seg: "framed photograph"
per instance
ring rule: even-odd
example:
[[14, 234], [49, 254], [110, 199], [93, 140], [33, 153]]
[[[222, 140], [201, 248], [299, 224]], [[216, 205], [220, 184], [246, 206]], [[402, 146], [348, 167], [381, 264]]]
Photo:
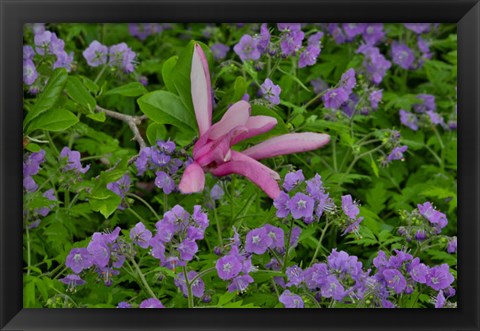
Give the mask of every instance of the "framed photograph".
[[0, 201], [1, 293], [0, 324], [1, 330], [168, 329], [306, 329], [479, 330], [479, 250], [480, 4], [476, 1], [278, 1], [238, 2], [214, 1], [1, 1], [1, 188]]

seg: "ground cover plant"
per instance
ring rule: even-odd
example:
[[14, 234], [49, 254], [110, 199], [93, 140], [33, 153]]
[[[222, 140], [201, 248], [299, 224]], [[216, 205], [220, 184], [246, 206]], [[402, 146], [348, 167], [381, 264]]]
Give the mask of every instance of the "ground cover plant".
[[23, 53], [24, 107], [23, 213], [24, 307], [65, 308], [456, 308], [457, 229], [456, 26], [452, 24], [411, 23], [399, 24], [363, 23], [193, 24], [55, 24], [25, 24]]

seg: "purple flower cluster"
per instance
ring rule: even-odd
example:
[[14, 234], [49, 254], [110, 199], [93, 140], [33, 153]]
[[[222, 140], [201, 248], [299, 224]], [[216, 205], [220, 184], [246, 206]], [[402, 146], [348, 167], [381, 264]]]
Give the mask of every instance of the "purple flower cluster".
[[383, 40], [385, 36], [384, 25], [381, 23], [344, 23], [340, 25], [336, 23], [330, 23], [327, 27], [329, 33], [334, 39], [337, 44], [341, 44], [352, 41], [359, 36], [361, 36], [364, 42], [368, 45], [373, 46], [377, 44]]
[[286, 57], [289, 56], [294, 55], [301, 49], [303, 40], [305, 35], [301, 28], [301, 23], [278, 23], [277, 26], [278, 30], [281, 32], [280, 39], [280, 47], [282, 55]]
[[431, 27], [431, 23], [404, 23], [404, 26], [408, 29], [416, 33], [417, 34], [421, 34], [429, 32]]
[[72, 150], [71, 151], [69, 147], [65, 147], [61, 150], [60, 154], [60, 158], [61, 162], [66, 162], [65, 166], [63, 168], [64, 171], [71, 171], [78, 174], [84, 174], [89, 170], [90, 166], [90, 165], [83, 167], [80, 160], [81, 157], [80, 152]]
[[58, 280], [66, 285], [67, 285], [67, 290], [71, 292], [72, 292], [76, 291], [76, 287], [85, 284], [85, 281], [75, 274], [70, 274]]
[[301, 171], [296, 172], [292, 172], [286, 175], [283, 187], [286, 189], [286, 192], [282, 191], [277, 199], [275, 199], [273, 203], [277, 210], [276, 213], [277, 217], [281, 218], [285, 218], [290, 215], [295, 219], [302, 219], [307, 225], [318, 219], [323, 215], [324, 211], [330, 211], [334, 209], [334, 205], [333, 201], [325, 191], [320, 175], [317, 174], [312, 178], [305, 182], [306, 186], [305, 192], [296, 192], [291, 198], [289, 194], [292, 190], [304, 182], [304, 177]]
[[[47, 206], [46, 206], [39, 208], [34, 209], [34, 215], [38, 216], [39, 215], [43, 217], [47, 216], [50, 212], [52, 208], [57, 204], [53, 203], [52, 203]], [[56, 197], [55, 196], [54, 189], [49, 189], [42, 194], [42, 196], [50, 201], [57, 201]], [[36, 223], [32, 223], [30, 227], [31, 228], [38, 226], [38, 224]]]
[[129, 174], [125, 174], [124, 176], [115, 182], [108, 183], [107, 185], [107, 189], [108, 189], [123, 199], [125, 198], [125, 194], [129, 191], [131, 184], [131, 180]]
[[[191, 283], [191, 289], [193, 297], [201, 298], [204, 296], [205, 288], [205, 283], [200, 277], [196, 278], [198, 274], [194, 271], [190, 271], [187, 275], [188, 279], [187, 280], [190, 285]], [[185, 297], [188, 297], [188, 292], [187, 283], [185, 279], [185, 275], [183, 273], [179, 273], [175, 279], [175, 285], [180, 288]]]
[[223, 60], [226, 56], [228, 52], [230, 49], [231, 48], [226, 45], [221, 43], [216, 43], [212, 45], [211, 45], [210, 49], [211, 49], [213, 56], [215, 60]]
[[[197, 240], [202, 240], [209, 223], [207, 214], [202, 211], [199, 205], [194, 206], [193, 214], [190, 215], [182, 206], [176, 205], [169, 211], [164, 214], [162, 219], [155, 224], [157, 232], [154, 236], [146, 230], [140, 225], [134, 233], [139, 239], [138, 245], [144, 248], [151, 247], [151, 255], [155, 258], [160, 260], [162, 266], [172, 269], [178, 266], [185, 266], [185, 263], [193, 259], [198, 250]], [[140, 240], [145, 242], [140, 245]]]
[[261, 55], [268, 50], [269, 45], [270, 41], [270, 33], [266, 23], [261, 25], [260, 33], [252, 37], [251, 35], [246, 34], [242, 36], [240, 40], [233, 48], [234, 52], [238, 55], [243, 62], [250, 60], [256, 61], [256, 60], [260, 59]]
[[112, 283], [112, 276], [117, 275], [125, 260], [125, 255], [123, 254], [122, 247], [123, 243], [119, 240], [120, 228], [116, 227], [111, 233], [103, 233], [97, 232], [93, 234], [91, 240], [86, 248], [73, 248], [70, 252], [66, 259], [65, 265], [71, 269], [76, 274], [78, 274], [84, 270], [94, 267], [100, 278], [104, 281], [105, 285], [110, 286]]
[[343, 233], [344, 235], [352, 232], [358, 234], [359, 228], [360, 223], [363, 221], [363, 217], [357, 217], [360, 211], [357, 203], [353, 201], [351, 195], [342, 196], [342, 209], [344, 213], [348, 218], [347, 220], [345, 229]]
[[338, 87], [331, 89], [326, 92], [323, 97], [324, 104], [326, 108], [334, 109], [338, 109], [348, 101], [351, 94], [356, 84], [355, 71], [351, 68], [346, 71], [342, 76], [338, 85]]
[[381, 83], [388, 70], [391, 66], [391, 63], [383, 56], [378, 48], [368, 44], [360, 46], [357, 50], [357, 53], [360, 53], [364, 55], [364, 59], [363, 66], [368, 78], [375, 84], [377, 85]]
[[406, 44], [402, 43], [394, 42], [391, 47], [392, 61], [399, 66], [404, 69], [414, 69], [414, 65], [415, 57], [413, 52]]
[[160, 33], [167, 28], [168, 28], [168, 24], [150, 23], [129, 23], [128, 26], [129, 31], [130, 35], [139, 39], [143, 41], [144, 40], [149, 36], [151, 35]]
[[135, 163], [139, 176], [141, 176], [148, 170], [154, 170], [156, 174], [155, 184], [158, 188], [162, 189], [165, 194], [171, 194], [175, 189], [175, 183], [171, 176], [174, 175], [183, 164], [183, 162], [179, 159], [174, 157], [175, 147], [176, 149], [175, 143], [171, 141], [157, 141], [156, 146], [142, 148], [137, 159], [136, 159]]
[[37, 190], [38, 186], [32, 176], [37, 175], [40, 169], [40, 165], [44, 162], [45, 158], [45, 151], [41, 150], [38, 152], [28, 153], [24, 155], [23, 166], [23, 185], [24, 189], [28, 192], [33, 192]]
[[[420, 123], [426, 126], [432, 124], [441, 126], [445, 129], [449, 129], [450, 127], [446, 125], [444, 120], [442, 116], [436, 111], [437, 107], [436, 108], [435, 96], [428, 94], [419, 94], [415, 97], [421, 101], [413, 105], [413, 110], [420, 115], [415, 114], [404, 110], [400, 110], [400, 122], [404, 125], [417, 132]], [[455, 124], [452, 129], [456, 129], [456, 121]]]
[[402, 146], [398, 146], [394, 148], [393, 149], [389, 155], [387, 156], [386, 163], [388, 163], [394, 160], [403, 160], [404, 158], [404, 154], [408, 148], [408, 146], [404, 146], [406, 145]]
[[122, 70], [126, 73], [130, 73], [134, 71], [136, 53], [129, 48], [127, 44], [123, 43], [118, 44], [108, 47], [95, 40], [84, 50], [83, 55], [89, 66], [95, 67], [107, 64], [112, 67], [116, 67]]

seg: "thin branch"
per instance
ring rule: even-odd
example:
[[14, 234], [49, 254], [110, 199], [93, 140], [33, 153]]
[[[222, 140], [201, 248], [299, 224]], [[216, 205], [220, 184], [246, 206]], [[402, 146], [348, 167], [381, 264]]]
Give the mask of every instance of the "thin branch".
[[96, 105], [96, 111], [105, 113], [108, 116], [122, 121], [128, 125], [134, 136], [133, 139], [137, 141], [140, 147], [141, 148], [145, 148], [146, 144], [139, 131], [138, 127], [146, 117], [145, 115], [139, 116], [133, 116], [124, 114], [106, 109]]

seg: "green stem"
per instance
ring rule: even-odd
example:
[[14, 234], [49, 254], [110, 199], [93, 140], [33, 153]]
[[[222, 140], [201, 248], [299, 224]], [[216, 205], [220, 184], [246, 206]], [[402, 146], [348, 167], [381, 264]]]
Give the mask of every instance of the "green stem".
[[287, 266], [288, 258], [290, 247], [290, 242], [293, 228], [294, 224], [294, 220], [292, 216], [291, 218], [291, 221], [289, 231], [287, 238], [285, 254], [284, 259], [282, 266], [282, 273], [285, 275], [286, 270]]
[[211, 272], [216, 270], [216, 267], [213, 267], [206, 269], [200, 272], [193, 278], [192, 278], [191, 282], [192, 284], [198, 279], [202, 277]]
[[322, 242], [326, 232], [330, 224], [329, 224], [328, 220], [327, 220], [323, 229], [321, 235], [317, 244], [317, 246], [311, 261], [310, 263], [310, 267], [313, 264], [316, 258], [317, 257], [321, 247], [322, 247]]
[[27, 268], [28, 266], [27, 272], [27, 276], [29, 276], [31, 271], [30, 269], [31, 267], [31, 252], [30, 241], [30, 237], [29, 233], [28, 224], [25, 225], [26, 232], [26, 236], [27, 244], [26, 242], [27, 248]]
[[142, 283], [149, 295], [153, 298], [157, 299], [156, 295], [150, 287], [144, 276], [135, 260], [132, 258], [130, 258], [130, 260], [135, 268], [136, 271], [141, 280]]
[[333, 162], [333, 166], [335, 173], [338, 172], [337, 164], [336, 149], [336, 140], [334, 137], [332, 140]]
[[184, 275], [187, 288], [188, 300], [188, 308], [192, 308], [194, 307], [194, 303], [193, 298], [191, 286], [193, 284], [193, 280], [191, 283], [188, 279], [188, 275], [186, 267], [184, 265], [183, 269], [183, 273]]
[[97, 83], [101, 77], [104, 73], [108, 66], [106, 63], [102, 68], [98, 75], [96, 77], [94, 81], [95, 84], [97, 84]]
[[139, 196], [133, 193], [127, 193], [126, 195], [136, 199], [143, 203], [154, 215], [158, 221], [160, 218], [158, 214], [157, 214], [151, 205], [142, 198]]
[[144, 220], [146, 219], [144, 219], [129, 206], [130, 207], [126, 209], [128, 210], [142, 222], [144, 223], [148, 223]]
[[215, 223], [216, 221], [216, 226], [219, 243], [219, 245], [220, 249], [223, 245], [222, 231], [221, 230], [220, 222], [219, 222], [216, 210], [216, 208], [213, 208]]

